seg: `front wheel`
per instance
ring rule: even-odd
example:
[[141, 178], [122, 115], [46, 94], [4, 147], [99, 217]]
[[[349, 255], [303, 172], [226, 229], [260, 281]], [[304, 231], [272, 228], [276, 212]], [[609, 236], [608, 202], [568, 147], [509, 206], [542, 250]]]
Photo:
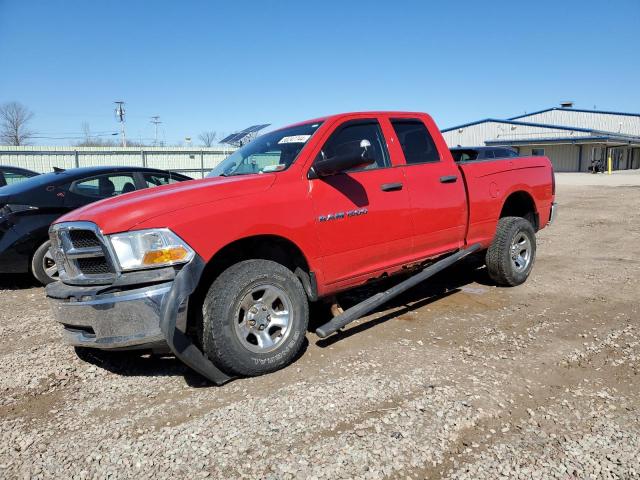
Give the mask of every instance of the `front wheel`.
[[265, 260], [246, 260], [233, 265], [220, 274], [210, 287], [203, 304], [203, 346], [207, 356], [220, 368], [231, 375], [255, 376], [271, 372], [290, 364], [301, 349], [305, 336], [309, 315], [307, 299], [301, 282], [290, 270], [276, 262]]
[[48, 285], [48, 284], [58, 280], [58, 268], [54, 259], [50, 252], [50, 248], [51, 242], [48, 240], [37, 249], [32, 258], [31, 269], [33, 275], [38, 281], [44, 285]]
[[504, 217], [499, 220], [495, 236], [491, 245], [487, 251], [485, 259], [489, 275], [498, 285], [509, 286], [516, 286], [525, 282], [530, 274], [535, 260], [536, 250], [536, 243], [535, 232], [530, 222], [522, 217]]

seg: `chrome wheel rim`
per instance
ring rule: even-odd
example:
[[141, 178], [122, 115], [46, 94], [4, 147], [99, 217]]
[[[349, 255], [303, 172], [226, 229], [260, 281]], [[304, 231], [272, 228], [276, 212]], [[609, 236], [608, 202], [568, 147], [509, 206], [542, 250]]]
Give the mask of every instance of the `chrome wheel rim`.
[[56, 263], [50, 251], [48, 249], [43, 258], [42, 265], [44, 271], [46, 275], [53, 279], [58, 279], [58, 268]]
[[236, 335], [243, 347], [255, 353], [268, 353], [280, 347], [288, 337], [291, 331], [292, 305], [290, 298], [281, 288], [269, 284], [256, 286], [243, 296], [236, 311], [234, 326]]
[[520, 272], [526, 270], [530, 263], [531, 259], [531, 243], [527, 235], [520, 231], [514, 238], [511, 244], [510, 251], [511, 260], [515, 271]]

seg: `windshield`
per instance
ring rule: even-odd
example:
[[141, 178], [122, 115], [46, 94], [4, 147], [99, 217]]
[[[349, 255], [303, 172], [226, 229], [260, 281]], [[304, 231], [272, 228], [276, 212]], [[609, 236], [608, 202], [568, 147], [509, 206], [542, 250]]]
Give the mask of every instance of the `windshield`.
[[33, 188], [36, 188], [51, 184], [59, 184], [61, 176], [66, 174], [63, 172], [50, 172], [52, 173], [47, 173], [28, 178], [23, 181], [0, 187], [0, 193], [9, 195], [13, 195], [25, 192]]
[[236, 151], [224, 160], [209, 173], [207, 177], [240, 175], [282, 171], [289, 167], [293, 163], [304, 146], [321, 124], [321, 122], [300, 125], [279, 130], [262, 135]]

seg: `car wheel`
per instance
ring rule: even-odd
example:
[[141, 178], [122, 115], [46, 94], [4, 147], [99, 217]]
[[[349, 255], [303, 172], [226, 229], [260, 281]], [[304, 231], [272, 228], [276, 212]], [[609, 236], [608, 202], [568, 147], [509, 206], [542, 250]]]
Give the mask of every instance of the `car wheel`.
[[504, 217], [499, 220], [495, 237], [491, 245], [487, 251], [485, 259], [489, 275], [498, 285], [507, 286], [518, 286], [526, 281], [533, 267], [536, 253], [536, 243], [535, 232], [530, 222], [522, 217]]
[[50, 241], [47, 240], [37, 249], [32, 258], [31, 267], [32, 274], [43, 286], [58, 280], [58, 269], [55, 261], [50, 252]]
[[203, 347], [209, 358], [220, 368], [231, 375], [256, 376], [277, 370], [289, 364], [297, 355], [303, 344], [308, 323], [309, 311], [307, 299], [301, 282], [290, 270], [278, 263], [267, 260], [248, 260], [237, 263], [220, 274], [210, 287], [203, 304]]

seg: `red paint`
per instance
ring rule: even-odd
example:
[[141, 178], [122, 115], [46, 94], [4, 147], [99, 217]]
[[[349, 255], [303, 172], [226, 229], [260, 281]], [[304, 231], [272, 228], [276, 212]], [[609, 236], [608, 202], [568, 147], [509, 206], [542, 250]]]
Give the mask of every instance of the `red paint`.
[[[91, 204], [68, 214], [58, 221], [93, 221], [107, 234], [134, 229], [168, 227], [178, 234], [207, 262], [223, 247], [236, 240], [257, 235], [275, 235], [289, 240], [300, 248], [318, 281], [318, 291], [321, 296], [354, 286], [385, 273], [391, 274], [406, 265], [478, 242], [487, 248], [492, 240], [504, 201], [512, 192], [526, 191], [534, 201], [542, 229], [547, 223], [553, 198], [551, 163], [545, 156], [471, 163], [462, 165], [455, 164], [443, 138], [430, 116], [423, 113], [391, 112], [368, 112], [336, 115], [320, 119], [324, 122], [289, 169], [280, 172], [196, 180], [140, 191]], [[330, 134], [345, 121], [359, 118], [376, 118], [380, 121], [391, 157], [391, 168], [368, 170], [309, 180], [307, 174], [315, 157]], [[407, 165], [388, 118], [417, 118], [425, 123], [439, 150], [441, 162]], [[318, 221], [319, 215], [367, 208], [367, 214], [323, 222]], [[402, 182], [402, 191], [381, 192], [380, 184]], [[440, 176], [458, 175], [456, 183], [440, 183]]]

